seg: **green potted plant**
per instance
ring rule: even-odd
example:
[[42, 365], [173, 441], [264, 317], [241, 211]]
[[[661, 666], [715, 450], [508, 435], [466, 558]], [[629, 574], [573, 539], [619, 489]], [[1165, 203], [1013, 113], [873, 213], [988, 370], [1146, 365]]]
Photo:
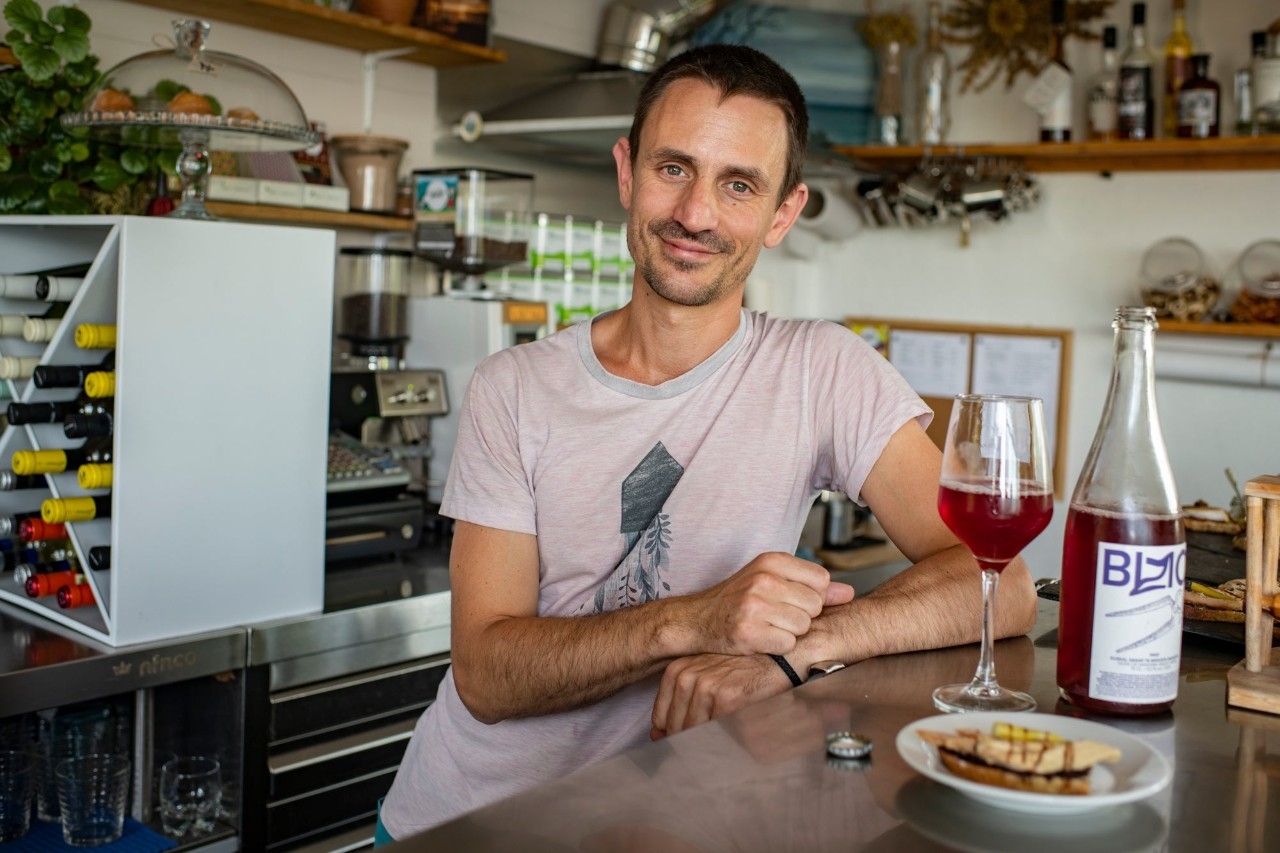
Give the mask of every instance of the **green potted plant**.
[[7, 0], [2, 13], [10, 29], [4, 37], [20, 66], [0, 74], [0, 214], [40, 214], [139, 213], [144, 210], [152, 182], [144, 179], [157, 167], [157, 154], [144, 149], [116, 146], [90, 137], [83, 129], [64, 129], [59, 117], [81, 109], [85, 99], [99, 79], [98, 58], [89, 51], [90, 18], [79, 8], [55, 5], [45, 14], [35, 0]]

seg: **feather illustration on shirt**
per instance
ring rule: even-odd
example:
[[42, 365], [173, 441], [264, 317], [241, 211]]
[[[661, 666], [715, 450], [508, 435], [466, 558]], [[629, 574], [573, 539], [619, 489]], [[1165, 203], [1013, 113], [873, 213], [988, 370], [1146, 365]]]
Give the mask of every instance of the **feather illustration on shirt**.
[[661, 578], [668, 565], [667, 553], [670, 547], [671, 529], [670, 519], [662, 510], [667, 499], [684, 473], [684, 469], [670, 454], [662, 443], [658, 442], [623, 481], [621, 491], [621, 515], [620, 532], [624, 540], [624, 557], [597, 590], [593, 602], [596, 614], [657, 599], [671, 587]]

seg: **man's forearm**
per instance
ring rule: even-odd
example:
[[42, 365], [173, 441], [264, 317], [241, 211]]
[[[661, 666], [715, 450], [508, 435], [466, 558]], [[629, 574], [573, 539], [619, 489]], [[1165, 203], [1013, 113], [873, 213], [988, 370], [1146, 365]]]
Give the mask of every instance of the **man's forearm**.
[[[816, 661], [834, 659], [849, 663], [875, 656], [970, 643], [980, 639], [982, 604], [980, 570], [965, 547], [955, 546], [921, 561], [850, 604], [826, 609], [788, 658], [799, 671]], [[996, 610], [997, 638], [1024, 634], [1033, 626], [1035, 615], [1035, 593], [1026, 565], [1018, 558], [1002, 573]]]

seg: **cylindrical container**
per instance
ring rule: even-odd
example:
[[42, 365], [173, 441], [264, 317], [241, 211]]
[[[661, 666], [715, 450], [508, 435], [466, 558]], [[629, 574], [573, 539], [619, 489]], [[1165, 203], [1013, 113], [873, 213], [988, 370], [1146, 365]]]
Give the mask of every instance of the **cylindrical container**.
[[0, 751], [0, 842], [12, 841], [22, 837], [29, 831], [35, 788], [34, 756], [30, 751]]
[[408, 338], [407, 313], [412, 253], [407, 250], [373, 247], [369, 248], [347, 247], [339, 251], [336, 284], [339, 314], [337, 322], [339, 336], [351, 342], [359, 353], [369, 355], [389, 355]]
[[825, 508], [823, 543], [824, 548], [843, 548], [849, 546], [856, 537], [856, 508], [854, 502], [845, 495], [834, 492], [828, 492], [824, 500]]
[[180, 756], [167, 761], [160, 770], [159, 802], [162, 825], [166, 834], [171, 837], [184, 840], [208, 834], [213, 830], [222, 795], [221, 765], [216, 758], [203, 756]]
[[1153, 714], [1167, 710], [1177, 696], [1181, 647], [1182, 599], [1186, 557], [1185, 533], [1172, 472], [1159, 423], [1154, 386], [1154, 308], [1121, 307], [1116, 313], [1113, 373], [1101, 420], [1072, 498], [1066, 524], [1062, 568], [1057, 682], [1064, 699], [1089, 711], [1123, 715]]
[[1246, 248], [1237, 262], [1242, 288], [1230, 307], [1231, 318], [1241, 322], [1260, 323], [1280, 323], [1280, 240], [1260, 240]]
[[131, 775], [131, 764], [124, 755], [96, 753], [62, 760], [55, 768], [64, 842], [77, 847], [98, 846], [121, 838]]
[[403, 155], [409, 143], [402, 139], [370, 135], [343, 135], [332, 137], [331, 144], [336, 152], [339, 168], [350, 193], [350, 206], [352, 210], [393, 214], [396, 208], [398, 172]]

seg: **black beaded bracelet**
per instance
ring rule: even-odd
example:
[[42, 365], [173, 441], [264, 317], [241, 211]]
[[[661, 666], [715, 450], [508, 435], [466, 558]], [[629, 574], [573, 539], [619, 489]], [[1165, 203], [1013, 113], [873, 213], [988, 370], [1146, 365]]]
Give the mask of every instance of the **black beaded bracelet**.
[[793, 687], [799, 687], [803, 682], [795, 671], [783, 656], [771, 654], [769, 656], [782, 670], [787, 676], [791, 682]]

